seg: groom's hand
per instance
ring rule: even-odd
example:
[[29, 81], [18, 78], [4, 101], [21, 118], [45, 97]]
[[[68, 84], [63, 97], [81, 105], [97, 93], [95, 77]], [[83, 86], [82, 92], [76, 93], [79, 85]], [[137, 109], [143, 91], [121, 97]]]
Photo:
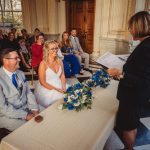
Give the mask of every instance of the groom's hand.
[[27, 121], [31, 120], [34, 116], [33, 114], [29, 113], [28, 115], [27, 113], [26, 119]]
[[39, 111], [32, 110], [31, 112], [35, 117], [38, 113], [39, 115]]

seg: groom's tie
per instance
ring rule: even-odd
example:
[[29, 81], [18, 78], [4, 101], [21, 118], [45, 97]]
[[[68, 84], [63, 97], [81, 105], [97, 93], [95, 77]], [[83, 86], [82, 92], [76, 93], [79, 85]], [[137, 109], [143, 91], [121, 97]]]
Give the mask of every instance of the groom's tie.
[[18, 88], [18, 84], [16, 78], [16, 74], [14, 72], [12, 75], [12, 82], [16, 88]]

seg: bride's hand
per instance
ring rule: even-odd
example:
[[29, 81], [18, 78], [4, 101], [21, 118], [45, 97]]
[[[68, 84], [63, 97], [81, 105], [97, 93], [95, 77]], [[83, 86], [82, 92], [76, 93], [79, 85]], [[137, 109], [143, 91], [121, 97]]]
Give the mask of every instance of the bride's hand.
[[121, 71], [121, 70], [115, 68], [111, 68], [107, 70], [108, 74], [113, 77], [118, 77], [122, 74]]
[[61, 89], [64, 91], [62, 92], [66, 92], [66, 88]]
[[66, 92], [66, 83], [62, 88], [63, 91]]
[[64, 93], [63, 89], [56, 88], [57, 91], [61, 93]]

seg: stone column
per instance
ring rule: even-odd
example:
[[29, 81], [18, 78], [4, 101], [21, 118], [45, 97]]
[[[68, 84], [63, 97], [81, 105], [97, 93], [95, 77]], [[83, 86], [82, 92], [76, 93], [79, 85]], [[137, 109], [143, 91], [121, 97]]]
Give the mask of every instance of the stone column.
[[65, 1], [61, 0], [60, 1], [58, 4], [58, 32], [61, 36], [63, 32], [66, 31], [66, 14]]

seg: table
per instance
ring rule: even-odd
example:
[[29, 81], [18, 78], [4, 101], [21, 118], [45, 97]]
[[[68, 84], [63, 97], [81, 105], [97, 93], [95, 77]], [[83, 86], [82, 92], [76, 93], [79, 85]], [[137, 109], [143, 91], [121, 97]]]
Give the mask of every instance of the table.
[[94, 91], [95, 98], [93, 104], [92, 109], [85, 109], [80, 112], [71, 111], [67, 110], [57, 110], [58, 105], [63, 101], [61, 99], [40, 113], [44, 118], [43, 122], [37, 123], [33, 119], [31, 120], [4, 138], [3, 139], [0, 146], [1, 150], [102, 150], [106, 141], [111, 133], [115, 123], [116, 114], [118, 106], [118, 102], [116, 98], [116, 94], [118, 82], [113, 80], [110, 84], [106, 89], [96, 88]]

